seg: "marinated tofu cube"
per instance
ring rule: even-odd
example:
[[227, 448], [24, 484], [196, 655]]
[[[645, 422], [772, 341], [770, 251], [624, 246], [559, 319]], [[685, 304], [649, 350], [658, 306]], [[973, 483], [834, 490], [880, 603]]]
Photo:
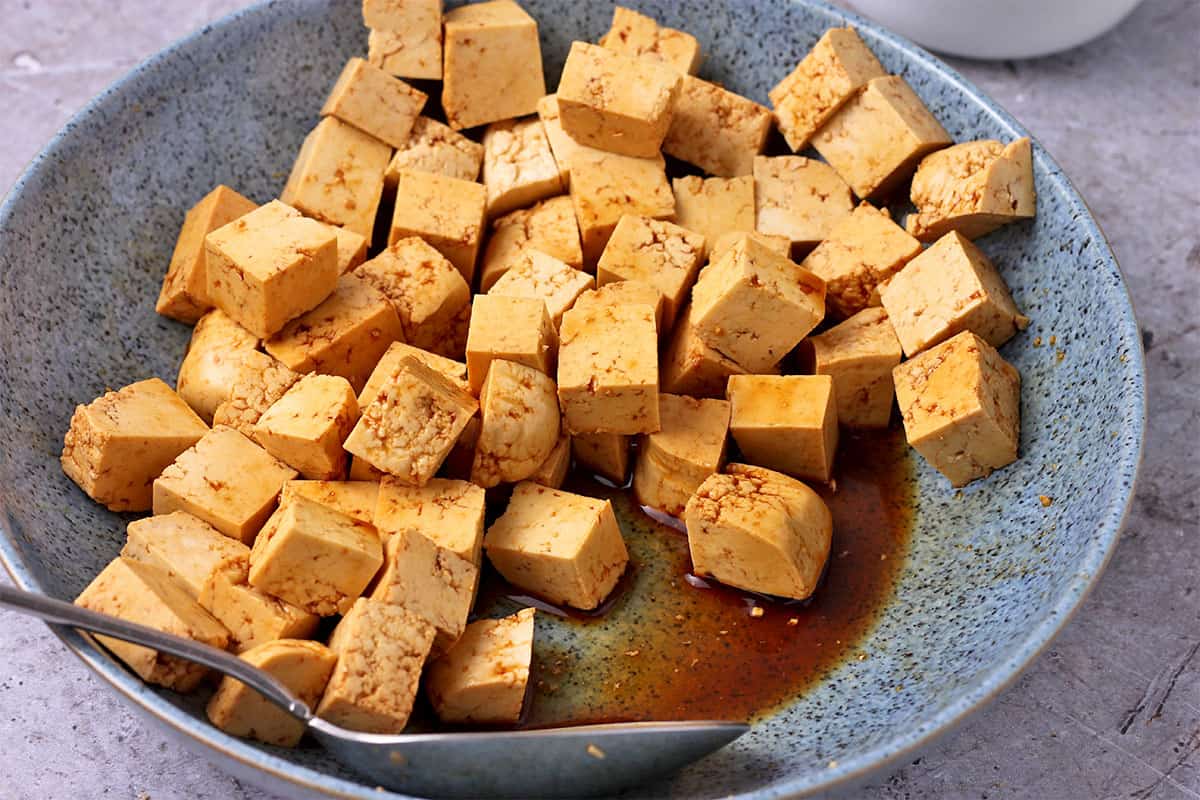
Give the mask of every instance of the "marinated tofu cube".
[[[229, 645], [229, 632], [196, 602], [183, 585], [161, 567], [119, 557], [108, 564], [75, 600], [75, 605], [223, 649]], [[145, 681], [181, 692], [187, 692], [197, 687], [209, 670], [205, 667], [143, 646], [97, 635], [100, 642]]]
[[529, 678], [533, 644], [535, 609], [525, 608], [515, 614], [499, 619], [480, 619], [468, 625], [463, 635], [450, 651], [428, 665], [426, 680], [426, 692], [439, 719], [447, 723], [478, 724], [516, 724], [520, 719]]
[[506, 120], [490, 124], [483, 135], [484, 156], [482, 172], [487, 194], [487, 215], [493, 218], [561, 193], [564, 188], [542, 124], [536, 117], [517, 120]]
[[524, 481], [514, 488], [507, 510], [486, 532], [484, 547], [492, 564], [509, 583], [557, 603], [584, 610], [598, 608], [616, 585], [628, 563], [627, 551], [610, 502], [559, 491]]
[[529, 208], [512, 212], [495, 220], [482, 258], [480, 291], [488, 292], [498, 279], [520, 261], [527, 250], [537, 250], [580, 270], [583, 264], [579, 228], [570, 197], [561, 196], [545, 200]]
[[572, 161], [578, 158], [594, 157], [604, 151], [589, 147], [576, 141], [563, 129], [556, 95], [550, 94], [540, 99], [537, 105], [537, 112], [542, 124], [559, 172], [559, 178], [565, 190], [570, 190], [570, 166]]
[[705, 241], [704, 236], [671, 223], [642, 216], [622, 216], [597, 263], [597, 282], [601, 286], [620, 281], [640, 281], [656, 288], [663, 296], [663, 324], [668, 328], [672, 327], [679, 309], [684, 305], [704, 257]]
[[205, 237], [211, 232], [256, 209], [257, 204], [225, 185], [218, 185], [186, 213], [156, 304], [156, 311], [160, 314], [192, 325], [213, 307], [208, 296], [205, 250]]
[[387, 475], [380, 485], [378, 503], [375, 513], [376, 525], [381, 536], [390, 537], [404, 531], [419, 533], [443, 548], [478, 566], [482, 565], [481, 549], [484, 534], [485, 490], [467, 481], [434, 478], [423, 487], [410, 487]]
[[65, 474], [93, 499], [114, 511], [146, 511], [152, 506], [152, 483], [176, 458], [208, 433], [208, 427], [168, 385], [156, 378], [135, 382], [115, 392], [109, 391], [89, 404], [76, 407], [66, 434], [60, 461]]
[[887, 76], [872, 79], [811, 137], [813, 146], [862, 200], [886, 195], [909, 178], [920, 160], [929, 153], [952, 144], [951, 137], [932, 115], [906, 82], [900, 76]]
[[211, 302], [258, 338], [267, 338], [282, 328], [287, 322], [320, 304], [334, 290], [338, 277], [336, 236], [326, 225], [302, 217], [296, 209], [277, 201], [273, 201], [208, 234], [205, 240], [208, 288]]
[[751, 174], [730, 178], [702, 178], [698, 176], [686, 176], [675, 178], [672, 183], [675, 199], [675, 220], [679, 226], [702, 235], [710, 248], [723, 235], [733, 232], [752, 232], [755, 228], [755, 206], [754, 179]]
[[348, 61], [321, 110], [322, 116], [332, 116], [395, 148], [406, 147], [414, 123], [427, 99], [427, 95], [361, 58], [355, 57]]
[[277, 639], [308, 638], [315, 633], [320, 620], [318, 616], [249, 585], [245, 577], [236, 580], [230, 573], [220, 572], [213, 575], [205, 582], [197, 601], [230, 631], [230, 649], [236, 653], [242, 653], [252, 648]]
[[764, 234], [759, 232], [729, 231], [718, 238], [709, 246], [709, 263], [714, 263], [718, 261], [732, 248], [734, 244], [746, 238], [752, 239], [770, 251], [789, 258], [791, 253], [791, 241], [789, 237]]
[[838, 418], [833, 379], [827, 375], [741, 375], [729, 377], [727, 392], [732, 408], [730, 431], [747, 461], [794, 476], [827, 482], [831, 479], [838, 438]]
[[361, 598], [338, 626], [338, 647], [330, 647], [337, 652], [338, 661], [316, 712], [318, 716], [341, 727], [364, 732], [394, 734], [401, 733], [407, 724], [418, 689], [422, 667], [430, 652], [435, 633], [431, 625], [405, 609], [387, 602]]
[[471, 481], [487, 489], [503, 483], [514, 483], [530, 477], [550, 455], [560, 436], [560, 414], [554, 380], [532, 367], [501, 359], [492, 360], [480, 395], [481, 427], [475, 450]]
[[285, 484], [281, 493], [280, 504], [285, 506], [293, 497], [301, 496], [344, 514], [354, 519], [367, 524], [374, 524], [375, 509], [377, 504], [380, 485], [377, 481], [355, 481], [291, 480]]
[[565, 312], [572, 307], [580, 295], [594, 286], [595, 281], [592, 276], [536, 249], [527, 249], [515, 259], [512, 266], [488, 290], [488, 295], [539, 299], [544, 301], [552, 322], [557, 330]]
[[537, 101], [546, 94], [537, 22], [516, 3], [508, 0], [461, 5], [445, 14], [445, 35], [444, 77], [442, 104], [451, 127], [458, 130], [535, 113]]
[[241, 375], [244, 354], [258, 350], [259, 338], [242, 327], [222, 311], [214, 309], [203, 316], [193, 330], [186, 354], [180, 367], [176, 382], [178, 395], [207, 423], [211, 424], [217, 406], [227, 399], [230, 387]]
[[550, 454], [528, 479], [532, 482], [551, 488], [557, 489], [561, 488], [569, 472], [571, 463], [571, 437], [565, 434], [561, 434]]
[[664, 152], [718, 177], [732, 177], [752, 174], [755, 157], [763, 150], [773, 120], [770, 110], [742, 96], [714, 84], [689, 75], [683, 78], [672, 116], [669, 130], [662, 144]]
[[699, 335], [693, 322], [691, 306], [686, 306], [678, 321], [662, 360], [661, 373], [661, 387], [664, 392], [701, 398], [724, 398], [728, 376], [746, 372], [739, 364], [706, 344]]
[[655, 60], [683, 74], [696, 74], [702, 60], [702, 54], [697, 38], [685, 32], [661, 26], [654, 19], [622, 6], [615, 6], [610, 30], [599, 41], [600, 46], [626, 56], [646, 58]]
[[749, 591], [797, 600], [809, 598], [816, 588], [829, 555], [832, 533], [832, 515], [823, 500], [804, 484], [778, 472], [746, 465], [730, 464], [725, 474], [714, 474], [704, 481], [685, 507], [684, 517], [695, 574], [711, 577], [727, 585]]
[[467, 369], [465, 362], [456, 361], [398, 341], [392, 343], [376, 365], [363, 389], [358, 395], [358, 404], [361, 409], [369, 404], [378, 397], [380, 391], [397, 366], [406, 358], [411, 357], [415, 358], [426, 366], [440, 373], [461, 389], [468, 390]]
[[777, 123], [789, 146], [795, 153], [803, 150], [815, 132], [828, 120], [869, 81], [886, 75], [884, 69], [852, 27], [828, 29], [809, 52], [787, 76], [768, 93]]
[[227, 537], [205, 522], [187, 513], [177, 512], [133, 521], [127, 526], [127, 539], [121, 551], [122, 557], [157, 566], [168, 571], [193, 598], [199, 598], [207, 581], [218, 573], [229, 576], [236, 581], [246, 581], [249, 562], [249, 549], [245, 544]]
[[854, 205], [850, 189], [834, 170], [822, 162], [799, 156], [759, 157], [753, 163], [756, 204], [756, 229], [762, 233], [786, 237], [798, 248], [810, 248], [828, 237], [834, 226], [852, 212]]
[[240, 355], [240, 364], [236, 375], [227, 387], [225, 400], [218, 405], [213, 416], [213, 426], [229, 426], [252, 438], [255, 425], [268, 408], [288, 391], [302, 376], [268, 354], [256, 351], [251, 351]]
[[479, 395], [491, 362], [495, 359], [503, 359], [532, 367], [548, 375], [553, 375], [557, 357], [558, 337], [544, 301], [534, 299], [487, 294], [474, 297], [466, 354], [469, 381], [472, 394]]
[[166, 468], [153, 484], [153, 511], [156, 516], [184, 511], [208, 523], [225, 535], [247, 544], [252, 543], [260, 529], [272, 513], [283, 484], [297, 476], [296, 471], [279, 461], [238, 431], [227, 427], [216, 427]]
[[639, 503], [680, 518], [688, 501], [708, 476], [719, 471], [724, 463], [731, 411], [730, 403], [724, 400], [694, 398], [661, 393], [659, 401], [662, 431], [643, 436], [633, 478], [633, 488]]
[[[214, 725], [226, 733], [282, 747], [295, 747], [303, 736], [305, 725], [236, 679], [224, 676], [207, 706], [207, 716]], [[319, 701], [337, 661], [336, 655], [321, 643], [296, 639], [284, 639], [267, 642], [241, 654], [243, 659], [277, 679], [299, 699], [311, 708]]]
[[405, 170], [398, 173], [396, 202], [389, 235], [389, 244], [413, 236], [422, 238], [445, 256], [459, 271], [468, 284], [472, 282], [485, 224], [486, 188], [480, 184], [432, 173]]
[[620, 218], [625, 215], [640, 215], [658, 219], [671, 219], [674, 214], [674, 198], [665, 173], [665, 163], [661, 157], [641, 159], [609, 153], [598, 157], [575, 158], [572, 162], [571, 194], [580, 231], [585, 265], [595, 265]]
[[442, 79], [443, 39], [442, 0], [363, 0], [363, 19], [370, 32], [368, 38], [368, 58], [373, 65], [394, 76], [419, 79], [438, 80]]
[[590, 433], [571, 436], [571, 450], [578, 467], [583, 470], [589, 471], [619, 487], [626, 484], [629, 473], [631, 436], [617, 433]]
[[951, 230], [956, 230], [969, 239], [978, 238], [1010, 222], [1035, 216], [1036, 204], [1033, 174], [1031, 144], [1029, 138], [1020, 138], [1006, 145], [992, 139], [962, 143], [932, 153], [921, 160], [912, 179], [911, 198], [918, 211], [906, 219], [907, 230], [922, 241], [932, 242]]
[[827, 236], [802, 262], [802, 266], [825, 281], [827, 309], [837, 317], [847, 318], [879, 302], [879, 287], [897, 273], [922, 250], [920, 243], [892, 220], [886, 209], [877, 209], [864, 201], [849, 215], [836, 222]]
[[383, 385], [377, 397], [361, 410], [360, 420], [344, 444], [345, 449], [355, 456], [411, 485], [422, 486], [433, 477], [470, 419], [477, 413], [478, 405], [475, 399], [444, 376], [411, 356], [400, 362]]
[[953, 486], [961, 487], [1011, 463], [1017, 459], [1020, 436], [1020, 373], [986, 341], [970, 331], [965, 331], [899, 365], [893, 371], [897, 398], [908, 441], [931, 465], [948, 478]]
[[407, 142], [396, 151], [385, 173], [385, 185], [394, 189], [402, 171], [428, 172], [466, 181], [474, 181], [479, 177], [483, 158], [483, 146], [441, 123], [426, 116], [419, 116], [415, 121]]
[[353, 270], [365, 261], [368, 249], [368, 238], [345, 228], [330, 225], [329, 227], [336, 237], [338, 274], [343, 275]]
[[570, 433], [609, 433], [632, 434], [659, 431], [658, 402], [658, 339], [653, 308], [642, 305], [612, 305], [569, 311], [563, 318], [558, 370], [558, 393], [566, 430]]
[[916, 257], [884, 286], [880, 292], [881, 300], [908, 358], [965, 330], [970, 330], [997, 347], [1028, 326], [1029, 319], [1018, 310], [1001, 275], [982, 251], [957, 231], [952, 231]]
[[874, 306], [864, 310], [817, 336], [809, 337], [804, 345], [806, 360], [815, 374], [831, 376], [833, 382], [839, 425], [851, 428], [885, 428], [890, 421], [894, 395], [892, 370], [902, 359], [902, 349], [885, 310]]
[[349, 480], [355, 482], [372, 482], [377, 484], [388, 474], [377, 469], [361, 458], [356, 458], [352, 456], [350, 460], [348, 475]]
[[346, 469], [346, 455], [341, 446], [358, 419], [357, 398], [349, 382], [342, 377], [316, 374], [303, 377], [265, 412], [254, 427], [253, 438], [272, 455], [300, 472], [303, 477], [313, 480], [332, 480], [344, 476]]
[[575, 307], [582, 308], [618, 305], [643, 305], [650, 306], [654, 312], [656, 327], [660, 335], [666, 330], [664, 326], [664, 297], [658, 290], [648, 283], [637, 280], [623, 280], [607, 284], [581, 294], [575, 303]]

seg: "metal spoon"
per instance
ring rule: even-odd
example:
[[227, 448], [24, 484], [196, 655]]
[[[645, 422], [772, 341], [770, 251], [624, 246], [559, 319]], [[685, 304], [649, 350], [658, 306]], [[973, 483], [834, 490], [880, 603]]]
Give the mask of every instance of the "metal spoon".
[[383, 787], [417, 795], [443, 797], [577, 797], [614, 792], [658, 778], [716, 750], [747, 732], [748, 724], [707, 721], [622, 723], [521, 731], [380, 735], [345, 730], [319, 718], [274, 677], [229, 653], [207, 645], [41, 595], [0, 585], [0, 606], [39, 617], [45, 620], [139, 644], [207, 666], [241, 681], [302, 722], [318, 741], [344, 764]]

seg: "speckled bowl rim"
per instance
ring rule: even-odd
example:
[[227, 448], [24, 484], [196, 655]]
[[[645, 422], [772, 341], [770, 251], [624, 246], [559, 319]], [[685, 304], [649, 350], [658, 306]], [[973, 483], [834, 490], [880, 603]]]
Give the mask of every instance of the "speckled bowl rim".
[[[1135, 475], [1124, 497], [1115, 498], [1104, 514], [1099, 536], [1085, 553], [1080, 568], [1044, 618], [1002, 660], [990, 667], [972, 689], [922, 723], [892, 736], [887, 742], [828, 766], [825, 770], [799, 775], [739, 796], [756, 800], [809, 796], [860, 785], [873, 775], [924, 750], [1007, 689], [1042, 652], [1073, 616], [1099, 579], [1118, 542], [1133, 499], [1142, 459], [1146, 421], [1145, 362], [1139, 331], [1127, 284], [1108, 242], [1082, 197], [1044, 148], [1037, 148], [1035, 158], [1075, 212], [1077, 225], [1095, 240], [1104, 242], [1104, 259], [1118, 279], [1129, 308], [1114, 336], [1130, 340], [1132, 391], [1141, 413], [1127, 424], [1137, 429], [1122, 441], [1136, 442], [1136, 448], [1126, 447], [1114, 455]], [[245, 776], [254, 776], [325, 796], [354, 799], [404, 797], [323, 773], [270, 754], [191, 717], [136, 677], [94, 643], [89, 636], [55, 625], [48, 625], [66, 646], [116, 691], [175, 735], [205, 747], [216, 762]], [[271, 12], [277, 0], [266, 0], [228, 14], [179, 40], [141, 62], [78, 111], [24, 170], [0, 204], [0, 230], [5, 226], [24, 185], [44, 166], [52, 162], [77, 125], [132, 81], [165, 62], [215, 28], [237, 24], [242, 20]], [[1031, 136], [1017, 120], [962, 75], [923, 48], [854, 13], [820, 0], [791, 0], [843, 18], [847, 24], [873, 32], [983, 106], [995, 120], [1022, 136]], [[0, 504], [0, 560], [17, 586], [31, 590], [42, 589], [30, 569], [24, 564], [7, 521], [7, 510]]]

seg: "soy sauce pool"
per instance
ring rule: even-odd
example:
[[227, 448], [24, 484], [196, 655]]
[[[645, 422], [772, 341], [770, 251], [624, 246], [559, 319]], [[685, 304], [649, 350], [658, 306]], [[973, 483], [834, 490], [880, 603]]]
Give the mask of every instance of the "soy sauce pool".
[[[630, 553], [632, 567], [605, 613], [593, 616], [538, 614], [531, 692], [521, 726], [531, 728], [605, 721], [717, 719], [744, 721], [765, 716], [798, 696], [844, 660], [871, 656], [862, 646], [878, 612], [889, 599], [907, 549], [913, 516], [909, 458], [901, 431], [844, 436], [836, 472], [836, 491], [820, 489], [835, 518], [830, 561], [822, 583], [811, 600], [802, 604], [771, 601], [693, 578], [685, 535], [642, 513], [631, 493], [586, 480], [573, 481], [565, 489], [612, 500]], [[492, 571], [481, 588], [480, 616], [500, 616], [527, 604]]]

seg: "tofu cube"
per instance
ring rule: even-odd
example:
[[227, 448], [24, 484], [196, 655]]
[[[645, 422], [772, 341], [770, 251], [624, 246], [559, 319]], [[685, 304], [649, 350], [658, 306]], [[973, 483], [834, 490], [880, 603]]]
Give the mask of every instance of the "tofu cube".
[[693, 291], [691, 320], [697, 334], [706, 344], [737, 362], [744, 370], [754, 373], [768, 372], [810, 331], [823, 319], [825, 310], [825, 290], [823, 281], [787, 258], [771, 251], [748, 236], [738, 241], [715, 262], [711, 263], [698, 278]]
[[[206, 708], [207, 717], [214, 725], [226, 733], [282, 747], [295, 747], [303, 736], [305, 725], [236, 679], [224, 676]], [[286, 639], [268, 642], [240, 654], [245, 661], [275, 677], [299, 699], [312, 709], [319, 701], [337, 661], [337, 656], [320, 642]]]
[[146, 511], [152, 506], [151, 484], [176, 458], [207, 434], [209, 428], [168, 385], [155, 377], [129, 385], [116, 392], [109, 391], [89, 404], [76, 407], [66, 434], [60, 460], [64, 473], [92, 498], [114, 511]]
[[153, 511], [155, 516], [184, 511], [208, 523], [225, 535], [247, 544], [252, 543], [260, 529], [272, 513], [283, 484], [297, 476], [297, 472], [276, 459], [238, 431], [227, 427], [217, 427], [184, 452], [153, 482]]
[[852, 27], [828, 29], [809, 52], [787, 76], [768, 93], [779, 128], [794, 153], [803, 150], [815, 132], [827, 121], [871, 79], [885, 77], [885, 70]]
[[1036, 206], [1030, 139], [1020, 138], [1005, 146], [993, 139], [961, 143], [930, 154], [921, 160], [913, 177], [910, 197], [918, 210], [906, 219], [907, 230], [922, 241], [932, 242], [951, 230], [956, 230], [969, 239], [978, 238], [1010, 222], [1035, 216]]
[[671, 123], [672, 115], [681, 82], [681, 76], [672, 69], [654, 61], [626, 56], [596, 45], [578, 41], [571, 44], [556, 94], [561, 125], [568, 135], [586, 146], [633, 157], [652, 158], [658, 155]]
[[620, 218], [597, 264], [597, 281], [600, 286], [621, 281], [640, 281], [656, 288], [663, 297], [663, 324], [670, 329], [680, 308], [685, 304], [704, 257], [705, 241], [704, 236], [674, 224], [642, 216], [627, 215]]
[[561, 488], [567, 477], [571, 466], [571, 437], [565, 434], [560, 434], [559, 438], [551, 452], [534, 473], [529, 476], [530, 481], [547, 487], [556, 489]]
[[351, 457], [348, 475], [349, 481], [362, 482], [372, 482], [378, 484], [387, 473], [377, 469], [361, 458]]
[[467, 373], [466, 364], [421, 349], [405, 343], [397, 341], [392, 343], [378, 362], [358, 398], [358, 404], [361, 409], [377, 398], [381, 389], [399, 364], [408, 357], [415, 358], [426, 366], [440, 373], [461, 389], [468, 390]]
[[755, 232], [731, 231], [720, 236], [709, 248], [709, 263], [714, 263], [722, 258], [726, 252], [732, 248], [734, 244], [745, 238], [752, 239], [770, 251], [789, 258], [792, 250], [789, 237], [771, 235]]
[[596, 432], [627, 434], [647, 433], [659, 430], [658, 403], [658, 341], [653, 308], [642, 305], [613, 305], [569, 311], [563, 318], [558, 369], [558, 394], [566, 429], [570, 434]]
[[391, 75], [419, 79], [438, 80], [442, 79], [443, 39], [442, 0], [363, 0], [363, 19], [370, 32], [368, 38], [368, 56], [371, 63]]
[[609, 153], [598, 157], [577, 158], [572, 161], [571, 195], [581, 235], [584, 265], [594, 265], [598, 260], [620, 218], [626, 215], [640, 215], [658, 219], [671, 219], [674, 214], [674, 198], [665, 173], [665, 163], [661, 157], [641, 159]]
[[821, 334], [807, 339], [804, 345], [806, 358], [815, 374], [831, 376], [833, 382], [839, 425], [851, 428], [886, 428], [890, 422], [894, 393], [892, 370], [902, 359], [902, 347], [883, 308], [873, 307], [865, 309]]
[[286, 393], [288, 389], [298, 381], [301, 376], [268, 354], [256, 351], [251, 351], [238, 355], [240, 365], [236, 375], [226, 388], [225, 400], [218, 405], [213, 416], [213, 426], [229, 426], [249, 437], [253, 436], [254, 426], [269, 407]]
[[610, 30], [599, 41], [600, 46], [626, 56], [652, 59], [682, 74], [696, 74], [702, 60], [702, 54], [697, 38], [685, 32], [661, 26], [652, 18], [625, 7], [615, 6]]
[[620, 280], [582, 293], [576, 301], [574, 307], [579, 308], [599, 307], [617, 305], [645, 305], [653, 308], [656, 327], [660, 335], [666, 330], [664, 323], [664, 297], [659, 291], [648, 283], [637, 280]]
[[533, 648], [535, 609], [525, 608], [515, 614], [499, 619], [481, 619], [470, 624], [456, 645], [447, 653], [429, 664], [426, 677], [426, 692], [439, 719], [446, 723], [475, 724], [516, 724], [520, 719], [529, 679]]
[[624, 486], [628, 480], [630, 461], [630, 446], [633, 436], [614, 433], [590, 433], [571, 436], [571, 447], [573, 456], [579, 468], [591, 472], [618, 487]]
[[759, 157], [754, 158], [753, 175], [755, 180], [756, 230], [762, 233], [787, 237], [795, 247], [810, 248], [828, 237], [834, 226], [852, 212], [854, 205], [850, 189], [834, 170], [822, 162], [799, 156]]
[[186, 213], [155, 307], [158, 313], [188, 324], [195, 324], [212, 306], [208, 296], [205, 250], [205, 237], [211, 232], [256, 209], [257, 204], [225, 185], [218, 185]]
[[313, 374], [302, 378], [265, 412], [254, 427], [253, 438], [269, 453], [300, 472], [303, 477], [314, 480], [332, 480], [344, 476], [346, 469], [346, 455], [341, 446], [359, 418], [357, 398], [349, 382], [343, 377]]
[[552, 489], [524, 481], [514, 488], [507, 510], [487, 531], [483, 545], [492, 564], [509, 583], [553, 602], [583, 610], [595, 609], [607, 598], [626, 569], [629, 557], [610, 502]]
[[952, 144], [951, 137], [927, 109], [903, 78], [895, 75], [873, 78], [812, 136], [812, 145], [861, 199], [874, 199], [888, 194], [909, 178], [919, 161], [930, 152]]
[[1020, 375], [1017, 369], [1002, 358], [993, 346], [972, 332], [963, 331], [947, 341], [900, 364], [893, 371], [897, 398], [908, 442], [956, 487], [961, 487], [1015, 461], [1018, 455], [1020, 435]]
[[484, 154], [482, 172], [487, 194], [487, 215], [493, 218], [561, 193], [564, 188], [541, 121], [535, 117], [518, 120], [506, 120], [489, 124], [483, 136]]
[[315, 633], [320, 620], [318, 616], [249, 585], [245, 577], [237, 579], [227, 572], [214, 573], [207, 581], [198, 597], [198, 602], [230, 631], [230, 649], [237, 654], [274, 640], [308, 638]]
[[731, 405], [730, 431], [747, 461], [794, 476], [827, 482], [831, 479], [838, 438], [838, 419], [833, 379], [827, 375], [739, 375], [730, 377], [727, 392]]
[[[184, 586], [164, 569], [150, 564], [119, 557], [109, 563], [74, 601], [78, 606], [197, 641], [224, 650], [229, 644], [229, 632], [190, 596]], [[187, 692], [197, 687], [209, 670], [205, 667], [146, 647], [99, 635], [96, 639], [145, 681], [181, 692]]]
[[669, 129], [662, 146], [664, 152], [718, 177], [732, 177], [752, 174], [755, 157], [762, 152], [772, 125], [771, 110], [713, 83], [688, 75], [683, 78], [673, 112]]
[[411, 356], [400, 362], [383, 385], [378, 396], [362, 409], [359, 421], [344, 444], [345, 449], [355, 456], [411, 485], [421, 486], [434, 476], [466, 425], [479, 409], [475, 399], [444, 376]]
[[736, 362], [706, 344], [698, 333], [692, 318], [692, 309], [690, 305], [685, 308], [676, 325], [662, 359], [661, 374], [661, 387], [663, 392], [702, 398], [724, 398], [728, 376], [745, 373], [744, 369]]
[[486, 489], [504, 483], [514, 483], [530, 477], [549, 456], [559, 439], [561, 427], [557, 394], [554, 380], [532, 367], [501, 359], [496, 359], [491, 362], [480, 396], [481, 427], [475, 450], [470, 480]]
[[217, 406], [227, 399], [230, 387], [238, 378], [242, 370], [243, 354], [257, 351], [259, 339], [220, 310], [214, 309], [203, 316], [193, 330], [190, 341], [176, 380], [177, 393], [206, 423], [211, 424]]
[[199, 598], [206, 583], [218, 573], [230, 576], [235, 581], [245, 581], [248, 569], [249, 549], [245, 544], [227, 537], [205, 522], [187, 513], [177, 512], [133, 521], [127, 527], [127, 539], [121, 551], [122, 557], [156, 566], [168, 571], [193, 598]]
[[365, 236], [337, 226], [328, 226], [336, 238], [338, 274], [343, 275], [353, 270], [365, 261], [368, 249], [368, 241]]
[[484, 533], [485, 490], [467, 481], [435, 478], [422, 487], [408, 486], [386, 475], [380, 485], [375, 520], [380, 536], [390, 537], [404, 531], [419, 533], [439, 546], [478, 566], [482, 566], [481, 550]]
[[355, 57], [348, 61], [321, 110], [322, 116], [332, 116], [395, 148], [406, 147], [414, 123], [427, 99], [427, 95], [361, 58]]
[[678, 225], [702, 235], [710, 249], [723, 235], [733, 232], [754, 232], [756, 223], [755, 208], [754, 177], [750, 174], [731, 178], [702, 178], [694, 175], [675, 178], [672, 183], [675, 199], [675, 220]]
[[827, 237], [802, 261], [802, 266], [826, 282], [826, 299], [828, 310], [837, 317], [847, 318], [879, 302], [879, 288], [922, 251], [921, 244], [892, 220], [886, 209], [878, 209], [864, 201], [850, 214], [834, 224]]
[[336, 235], [325, 225], [302, 217], [296, 209], [277, 201], [273, 201], [208, 234], [205, 240], [208, 290], [212, 303], [257, 337], [267, 338], [282, 328], [287, 322], [320, 304], [333, 290], [338, 278]]
[[537, 250], [580, 270], [583, 265], [579, 228], [571, 198], [565, 195], [545, 200], [529, 208], [512, 212], [495, 220], [482, 257], [480, 291], [487, 293], [500, 277], [522, 260], [523, 254], [529, 250]]
[[389, 234], [389, 245], [408, 237], [421, 237], [446, 257], [459, 271], [468, 284], [472, 282], [485, 224], [486, 188], [480, 184], [432, 173], [404, 170], [397, 175], [397, 199]]
[[554, 374], [559, 344], [555, 327], [543, 300], [487, 294], [477, 295], [474, 299], [466, 351], [467, 368], [471, 394], [479, 395], [491, 363], [495, 359], [503, 359], [532, 367], [548, 375]]
[[662, 430], [642, 437], [633, 479], [633, 489], [639, 503], [680, 518], [688, 501], [708, 476], [719, 471], [724, 464], [731, 411], [731, 404], [724, 400], [694, 398], [661, 393], [659, 401]]
[[415, 121], [407, 142], [398, 148], [385, 172], [385, 186], [395, 189], [401, 171], [428, 172], [466, 181], [474, 181], [479, 177], [483, 158], [483, 146], [461, 134], [444, 124], [425, 116], [419, 116]]
[[746, 590], [779, 597], [800, 600], [810, 597], [816, 588], [830, 553], [833, 518], [823, 499], [802, 483], [772, 470], [731, 463], [724, 474], [713, 474], [703, 482], [686, 506], [684, 517], [695, 575], [711, 577], [727, 585]]
[[908, 358], [961, 332], [969, 329], [997, 348], [1029, 325], [1029, 319], [1018, 310], [1001, 275], [982, 251], [957, 231], [952, 231], [916, 257], [884, 286], [880, 292], [881, 300]]
[[338, 655], [338, 661], [315, 714], [341, 727], [369, 733], [400, 734], [407, 724], [418, 689], [423, 664], [429, 655], [435, 634], [433, 627], [404, 608], [383, 601], [360, 598], [338, 626], [338, 647], [332, 647]]
[[374, 524], [375, 509], [377, 504], [380, 484], [374, 481], [353, 481], [291, 480], [285, 484], [281, 493], [280, 504], [285, 506], [293, 497], [301, 496], [325, 506], [366, 524]]
[[595, 282], [592, 276], [536, 249], [525, 249], [512, 265], [488, 290], [488, 295], [539, 299], [544, 301], [552, 322], [557, 330], [564, 313], [572, 307], [580, 295], [594, 286]]
[[458, 130], [535, 113], [538, 99], [546, 94], [537, 22], [516, 3], [509, 0], [494, 0], [455, 7], [445, 14], [445, 47], [442, 103], [449, 125]]

